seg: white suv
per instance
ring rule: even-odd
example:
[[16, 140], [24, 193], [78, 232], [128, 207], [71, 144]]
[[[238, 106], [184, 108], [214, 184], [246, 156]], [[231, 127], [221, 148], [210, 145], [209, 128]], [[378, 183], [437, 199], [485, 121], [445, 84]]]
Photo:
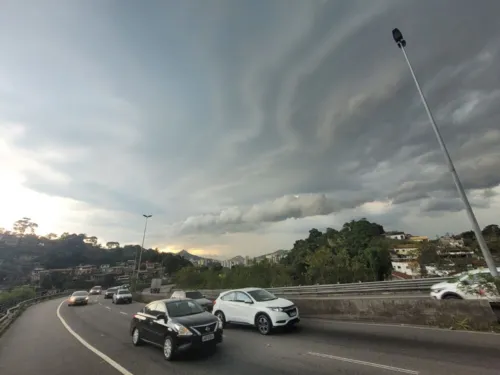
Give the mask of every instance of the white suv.
[[[475, 299], [481, 299], [488, 300], [491, 302], [500, 301], [495, 285], [490, 285], [490, 290], [481, 290], [479, 286], [480, 279], [490, 273], [488, 269], [483, 268], [461, 273], [457, 275], [451, 280], [432, 285], [430, 296], [435, 299], [464, 299], [468, 300]], [[500, 268], [496, 269], [500, 272]]]
[[300, 321], [298, 308], [291, 301], [277, 297], [263, 289], [257, 288], [244, 288], [221, 293], [216, 300], [213, 309], [213, 313], [224, 323], [230, 323], [256, 326], [261, 334], [265, 335], [269, 334], [274, 327], [288, 326], [292, 326]]

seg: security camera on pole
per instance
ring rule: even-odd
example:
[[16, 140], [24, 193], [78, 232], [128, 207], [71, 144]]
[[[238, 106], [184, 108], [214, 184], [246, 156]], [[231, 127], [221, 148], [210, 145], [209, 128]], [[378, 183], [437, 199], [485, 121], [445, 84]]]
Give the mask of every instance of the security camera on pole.
[[394, 40], [403, 53], [418, 91], [442, 151], [444, 155], [458, 192], [463, 202], [477, 240], [491, 274], [494, 278], [498, 276], [498, 272], [491, 254], [485, 241], [478, 223], [461, 182], [455, 168], [432, 114], [429, 108], [413, 69], [406, 53], [405, 48], [407, 43], [399, 29], [395, 28], [392, 33]]

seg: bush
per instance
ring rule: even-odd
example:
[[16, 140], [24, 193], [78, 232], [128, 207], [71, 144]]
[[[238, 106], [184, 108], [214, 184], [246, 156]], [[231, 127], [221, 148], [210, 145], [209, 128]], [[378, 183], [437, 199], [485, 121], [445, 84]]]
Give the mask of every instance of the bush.
[[9, 305], [13, 304], [19, 301], [30, 299], [35, 297], [35, 291], [29, 287], [24, 286], [22, 287], [15, 288], [10, 291], [6, 292], [0, 294], [0, 304]]

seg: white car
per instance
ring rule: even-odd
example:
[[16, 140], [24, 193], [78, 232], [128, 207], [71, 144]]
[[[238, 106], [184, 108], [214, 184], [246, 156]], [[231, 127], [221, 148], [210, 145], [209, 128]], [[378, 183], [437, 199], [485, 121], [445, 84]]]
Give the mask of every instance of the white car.
[[[482, 299], [492, 301], [500, 301], [500, 298], [492, 292], [496, 289], [494, 285], [491, 285], [491, 292], [480, 290], [478, 282], [481, 278], [490, 273], [486, 267], [481, 269], [478, 269], [456, 275], [454, 279], [436, 284], [431, 287], [430, 296], [435, 299], [460, 299], [473, 300]], [[500, 272], [500, 268], [496, 269]], [[475, 292], [477, 289], [479, 293]]]
[[112, 303], [116, 304], [123, 303], [131, 303], [133, 298], [131, 293], [129, 290], [123, 289], [119, 289], [113, 294], [112, 299]]
[[223, 323], [250, 325], [257, 327], [260, 333], [264, 335], [270, 334], [273, 328], [277, 327], [290, 326], [297, 324], [300, 320], [298, 308], [291, 301], [281, 298], [275, 296], [266, 290], [258, 288], [244, 288], [221, 293], [214, 303], [213, 312]]

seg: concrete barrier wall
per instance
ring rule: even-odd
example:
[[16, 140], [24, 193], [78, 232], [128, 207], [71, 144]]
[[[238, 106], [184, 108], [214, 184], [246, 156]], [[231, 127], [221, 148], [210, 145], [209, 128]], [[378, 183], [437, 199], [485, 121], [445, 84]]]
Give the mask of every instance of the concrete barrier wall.
[[298, 307], [302, 317], [315, 317], [336, 320], [345, 320], [416, 325], [425, 325], [446, 328], [452, 327], [457, 328], [480, 330], [487, 330], [498, 321], [488, 301], [441, 300], [425, 299], [352, 299], [345, 300], [333, 299], [304, 298], [292, 300]]
[[[314, 298], [290, 298], [298, 307], [302, 318], [312, 317], [326, 319], [401, 324], [429, 326], [448, 328], [480, 330], [487, 330], [499, 320], [487, 301], [442, 300], [401, 298], [393, 299], [380, 299], [356, 298], [344, 299]], [[169, 294], [148, 294], [134, 293], [134, 299], [144, 303], [148, 303], [159, 299], [168, 298]], [[206, 296], [210, 298], [215, 296]]]

